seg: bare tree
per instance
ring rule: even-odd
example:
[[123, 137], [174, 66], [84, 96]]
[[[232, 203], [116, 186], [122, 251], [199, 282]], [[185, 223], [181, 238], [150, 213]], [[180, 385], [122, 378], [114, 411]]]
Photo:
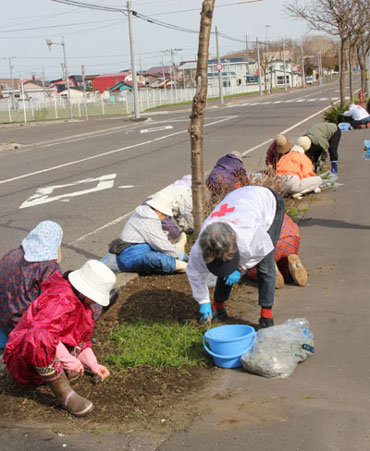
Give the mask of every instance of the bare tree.
[[[306, 21], [312, 30], [322, 31], [335, 36], [339, 36], [340, 40], [340, 61], [344, 61], [345, 48], [351, 35], [351, 30], [350, 28], [352, 12], [355, 0], [306, 0], [303, 2], [296, 0], [285, 4], [285, 9], [289, 15]], [[340, 65], [340, 92], [341, 104], [345, 105], [344, 76], [344, 64]]]
[[208, 80], [207, 76], [210, 36], [215, 0], [204, 0], [202, 6], [200, 29], [199, 38], [197, 68], [196, 73], [196, 92], [192, 104], [192, 111], [190, 116], [191, 122], [188, 130], [190, 134], [191, 144], [192, 187], [194, 227], [195, 236], [199, 234], [201, 226], [206, 214], [205, 207], [205, 188], [203, 172], [204, 165], [203, 150], [203, 141], [204, 119], [207, 97]]
[[370, 18], [370, 0], [360, 0], [356, 2], [357, 4], [357, 12], [355, 20], [356, 30], [356, 41], [353, 49], [356, 54], [361, 71], [361, 89], [364, 93], [366, 89], [365, 83], [366, 85], [366, 58], [370, 51], [370, 30], [369, 26]]

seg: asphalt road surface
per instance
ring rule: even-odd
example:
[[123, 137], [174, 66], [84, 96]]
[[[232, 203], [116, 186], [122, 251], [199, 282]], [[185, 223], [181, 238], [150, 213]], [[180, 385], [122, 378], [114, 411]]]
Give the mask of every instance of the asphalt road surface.
[[[139, 123], [125, 122], [116, 118], [73, 123], [51, 124], [39, 126], [17, 127], [1, 130], [0, 143], [10, 138], [23, 145], [19, 150], [0, 151], [0, 188], [1, 204], [0, 255], [19, 244], [21, 240], [38, 222], [48, 219], [58, 222], [63, 228], [63, 270], [79, 267], [87, 258], [99, 258], [106, 253], [108, 243], [120, 233], [125, 221], [135, 207], [149, 196], [191, 171], [190, 160], [190, 141], [188, 131], [190, 107], [165, 114], [148, 113], [148, 121]], [[246, 97], [237, 103], [219, 107], [215, 105], [208, 108], [205, 123], [205, 170], [210, 169], [219, 157], [236, 149], [245, 156], [245, 166], [254, 170], [264, 167], [264, 156], [271, 139], [279, 133], [284, 132], [293, 140], [306, 130], [308, 126], [321, 119], [321, 113], [331, 102], [339, 99], [338, 84], [333, 83], [288, 93], [283, 92], [269, 97]]]

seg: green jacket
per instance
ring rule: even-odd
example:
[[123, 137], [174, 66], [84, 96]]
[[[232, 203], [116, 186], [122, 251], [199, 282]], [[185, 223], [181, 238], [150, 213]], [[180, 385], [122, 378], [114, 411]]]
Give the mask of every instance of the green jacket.
[[321, 122], [323, 123], [318, 123], [314, 125], [310, 128], [307, 131], [304, 135], [310, 138], [313, 145], [321, 147], [326, 154], [326, 156], [328, 155], [329, 145], [329, 141], [330, 139], [338, 129], [337, 124], [325, 122]]

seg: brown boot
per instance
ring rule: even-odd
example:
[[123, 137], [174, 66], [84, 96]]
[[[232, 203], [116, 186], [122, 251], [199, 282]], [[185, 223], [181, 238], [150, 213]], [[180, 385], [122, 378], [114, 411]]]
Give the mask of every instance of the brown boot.
[[275, 288], [278, 289], [282, 288], [286, 285], [285, 284], [284, 278], [280, 271], [278, 267], [275, 262], [276, 275]]
[[[64, 372], [62, 372], [60, 376], [55, 379], [52, 378], [52, 376], [43, 376], [47, 384], [51, 389], [62, 406], [65, 409], [74, 415], [80, 417], [86, 416], [88, 414], [93, 410], [93, 406], [92, 402], [87, 399], [82, 397], [72, 390], [69, 382]], [[54, 375], [55, 378], [55, 372]]]
[[302, 263], [298, 255], [292, 254], [287, 257], [289, 258], [288, 259], [289, 271], [294, 281], [300, 286], [304, 286], [307, 284], [308, 280], [308, 276], [307, 272]]

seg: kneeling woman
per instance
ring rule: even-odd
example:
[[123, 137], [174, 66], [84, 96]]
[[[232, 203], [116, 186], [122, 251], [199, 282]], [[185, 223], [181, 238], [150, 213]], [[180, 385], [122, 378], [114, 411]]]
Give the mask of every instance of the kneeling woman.
[[93, 405], [91, 401], [80, 396], [72, 390], [64, 370], [76, 372], [82, 375], [85, 366], [104, 380], [110, 374], [107, 368], [99, 364], [92, 350], [90, 338], [93, 331], [94, 320], [90, 305], [95, 303], [106, 307], [109, 303], [109, 294], [116, 280], [114, 273], [101, 262], [94, 260], [89, 260], [80, 269], [71, 272], [64, 278], [57, 271], [53, 274], [43, 283], [41, 295], [31, 304], [9, 336], [4, 352], [3, 361], [6, 365], [9, 372], [18, 384], [39, 385], [45, 381], [49, 386], [62, 406], [71, 413], [77, 416], [84, 416], [91, 412]]

